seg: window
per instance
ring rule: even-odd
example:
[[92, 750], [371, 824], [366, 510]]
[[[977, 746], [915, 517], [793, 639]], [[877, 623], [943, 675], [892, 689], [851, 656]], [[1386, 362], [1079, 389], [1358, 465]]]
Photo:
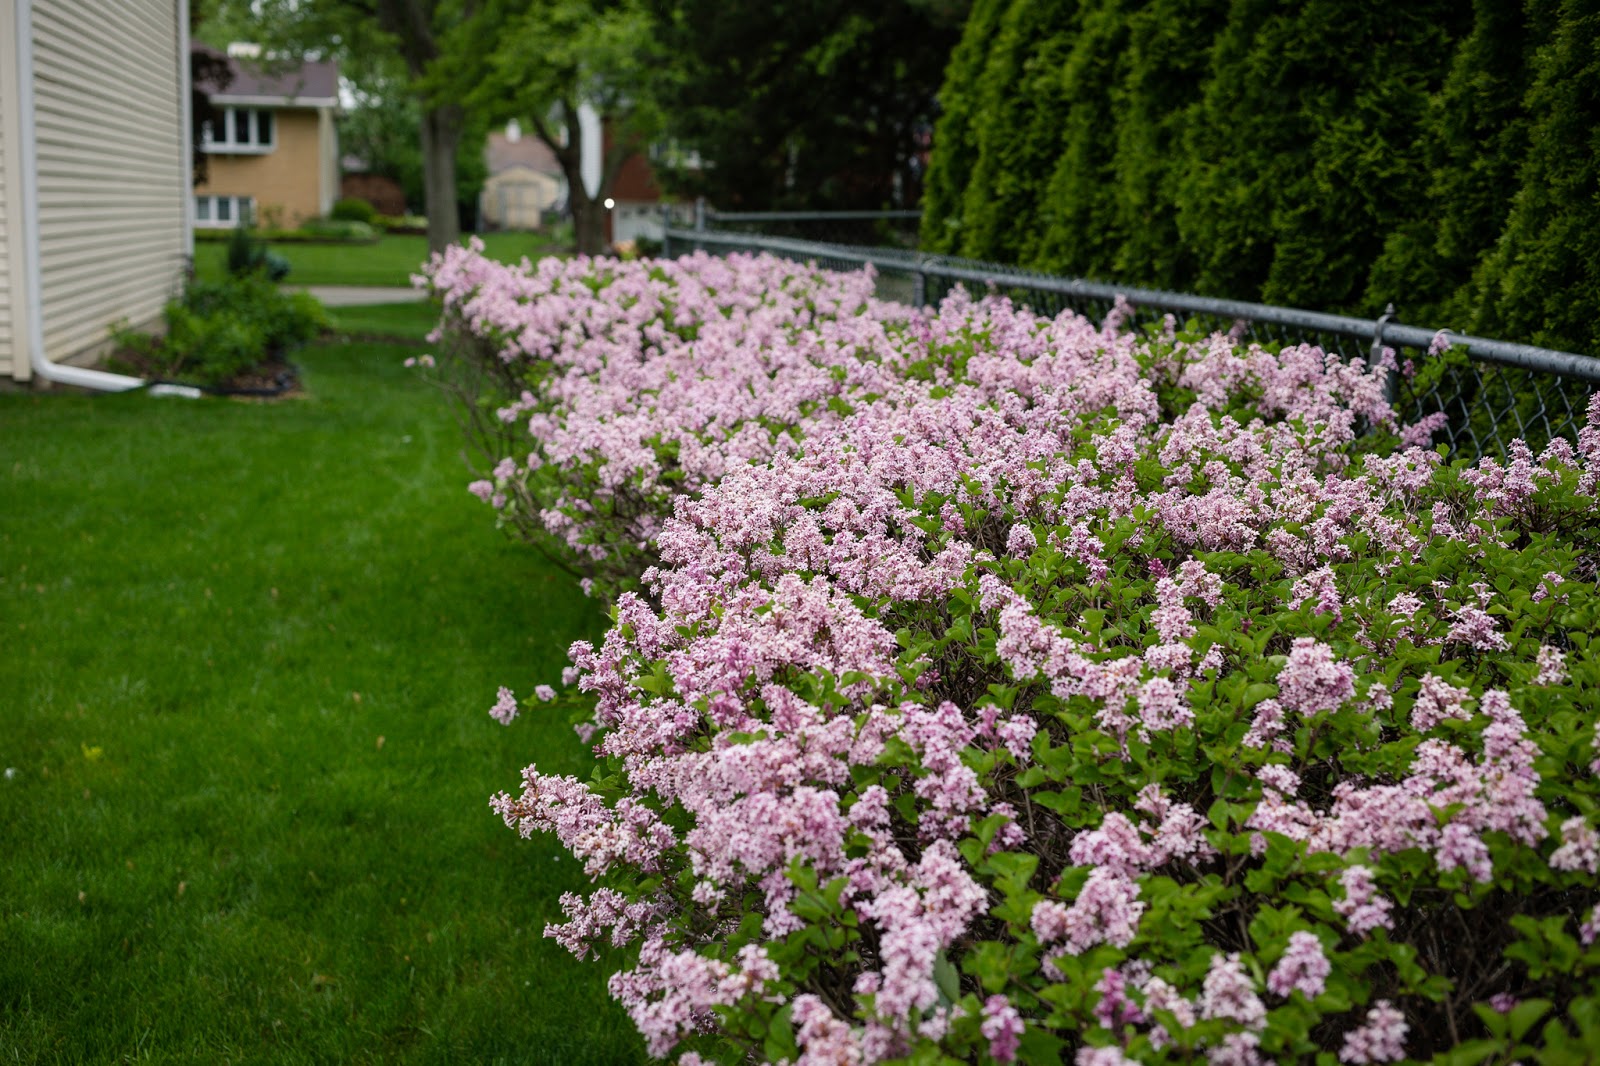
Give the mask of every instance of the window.
[[217, 229], [234, 228], [246, 219], [254, 217], [254, 198], [246, 196], [224, 196], [203, 195], [195, 197], [195, 223], [197, 227]]
[[207, 152], [223, 154], [265, 154], [275, 147], [275, 125], [273, 111], [264, 109], [227, 107], [223, 109], [220, 122], [221, 138], [211, 123], [206, 123], [203, 130], [203, 146]]

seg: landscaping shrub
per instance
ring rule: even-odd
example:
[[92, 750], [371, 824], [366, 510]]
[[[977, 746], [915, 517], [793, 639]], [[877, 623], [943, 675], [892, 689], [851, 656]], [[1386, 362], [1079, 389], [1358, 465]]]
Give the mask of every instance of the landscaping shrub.
[[231, 277], [241, 278], [259, 274], [274, 282], [285, 280], [292, 266], [283, 257], [270, 251], [266, 243], [254, 230], [248, 217], [241, 220], [239, 225], [229, 231], [226, 261], [228, 273]]
[[426, 234], [427, 220], [424, 215], [407, 215], [397, 216], [380, 215], [374, 224], [386, 232], [392, 234]]
[[378, 232], [373, 225], [365, 221], [330, 219], [312, 219], [302, 223], [300, 232], [310, 239], [316, 239], [361, 242], [375, 241], [378, 237]]
[[112, 332], [123, 363], [142, 375], [205, 385], [222, 384], [269, 360], [279, 359], [327, 329], [326, 315], [320, 303], [305, 293], [283, 293], [260, 272], [218, 281], [190, 281], [182, 297], [168, 302], [163, 312], [165, 333], [152, 336], [118, 326]]
[[[566, 463], [562, 491], [613, 499], [622, 480], [650, 489], [641, 587], [616, 595], [613, 626], [599, 645], [575, 644], [569, 680], [590, 697], [597, 770], [589, 782], [529, 769], [492, 807], [523, 834], [554, 831], [597, 882], [546, 934], [615, 970], [610, 985], [658, 1056], [814, 1063], [908, 1061], [1156, 1063], [1585, 1061], [1600, 1040], [1600, 835], [1596, 831], [1600, 667], [1590, 637], [1600, 626], [1600, 398], [1577, 442], [1449, 467], [1425, 445], [1434, 425], [1400, 426], [1382, 398], [1386, 368], [1342, 362], [1309, 345], [1273, 351], [1181, 331], [1141, 337], [1071, 315], [1044, 320], [1001, 299], [952, 294], [938, 309], [906, 313], [869, 302], [869, 288], [769, 259], [648, 265], [594, 260], [501, 273], [467, 252], [434, 262], [448, 332], [472, 334], [507, 365], [541, 363], [511, 419], [529, 418], [536, 468], [554, 436], [588, 426], [586, 464]], [[824, 419], [802, 401], [743, 453], [729, 446], [752, 421], [745, 394], [790, 392], [787, 377], [733, 368], [819, 365], [835, 377], [874, 372]], [[481, 492], [504, 513], [517, 508], [527, 462], [513, 454]], [[710, 438], [714, 458], [694, 480], [676, 477], [688, 444]], [[616, 423], [647, 410], [663, 429], [658, 441]], [[674, 394], [697, 405], [693, 420], [655, 398]], [[492, 713], [510, 721], [520, 705], [504, 689]]]
[[480, 474], [473, 491], [494, 504], [507, 525], [531, 541], [556, 548], [608, 598], [630, 587], [656, 559], [652, 545], [677, 496], [713, 485], [732, 467], [792, 449], [812, 427], [838, 420], [898, 379], [904, 354], [891, 340], [888, 325], [908, 319], [908, 308], [875, 300], [870, 275], [832, 273], [768, 257], [723, 259], [703, 254], [665, 262], [546, 258], [529, 270], [488, 260], [476, 239], [433, 260], [427, 283], [442, 301], [450, 354], [442, 366], [471, 416]]
[[360, 222], [375, 228], [381, 224], [381, 217], [377, 208], [367, 201], [357, 197], [346, 197], [335, 202], [328, 215], [330, 221], [349, 221]]

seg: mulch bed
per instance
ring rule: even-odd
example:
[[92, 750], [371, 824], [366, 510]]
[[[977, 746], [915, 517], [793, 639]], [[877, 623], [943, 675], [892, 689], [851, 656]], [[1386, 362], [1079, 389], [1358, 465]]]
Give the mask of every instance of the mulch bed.
[[297, 365], [280, 357], [272, 357], [231, 378], [217, 384], [207, 384], [164, 375], [158, 362], [128, 351], [121, 351], [114, 356], [114, 361], [128, 372], [147, 379], [151, 384], [170, 384], [197, 388], [209, 395], [272, 399], [290, 398], [304, 393]]

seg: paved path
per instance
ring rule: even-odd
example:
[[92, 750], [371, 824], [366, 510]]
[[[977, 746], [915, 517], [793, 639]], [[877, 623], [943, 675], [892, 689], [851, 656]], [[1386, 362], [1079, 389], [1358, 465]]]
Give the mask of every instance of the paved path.
[[417, 302], [426, 298], [426, 293], [409, 287], [339, 286], [307, 286], [295, 288], [308, 292], [329, 307], [341, 307], [380, 304]]

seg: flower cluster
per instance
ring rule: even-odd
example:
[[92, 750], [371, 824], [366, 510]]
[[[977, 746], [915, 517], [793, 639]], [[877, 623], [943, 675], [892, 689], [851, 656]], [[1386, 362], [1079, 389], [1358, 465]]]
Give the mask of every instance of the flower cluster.
[[559, 542], [608, 595], [635, 584], [676, 495], [697, 493], [739, 466], [792, 450], [814, 428], [840, 420], [860, 399], [881, 393], [905, 373], [904, 363], [920, 358], [918, 339], [897, 328], [909, 317], [902, 306], [875, 300], [870, 275], [829, 273], [770, 257], [694, 257], [662, 262], [547, 258], [535, 265], [505, 265], [485, 257], [476, 238], [435, 256], [417, 281], [443, 302], [444, 318], [433, 339], [449, 351], [439, 370], [467, 395], [484, 470], [469, 488], [526, 537]]
[[[625, 483], [644, 501], [623, 527], [614, 508], [568, 541], [575, 556], [635, 536], [638, 585], [614, 584], [614, 623], [601, 641], [574, 645], [572, 682], [593, 701], [595, 784], [526, 770], [521, 795], [496, 797], [495, 809], [521, 832], [554, 831], [598, 882], [549, 932], [581, 956], [604, 942], [624, 959], [611, 987], [656, 1054], [694, 1063], [733, 1049], [769, 1063], [874, 1062], [906, 1058], [1104, 1063], [1386, 1062], [1433, 1057], [1467, 1041], [1485, 1058], [1581, 1057], [1600, 1011], [1598, 734], [1600, 669], [1589, 635], [1600, 630], [1600, 398], [1578, 440], [1497, 461], [1448, 465], [1383, 403], [1385, 373], [1302, 345], [1276, 351], [1178, 331], [1152, 336], [955, 293], [934, 310], [885, 309], [870, 298], [870, 280], [761, 260], [548, 264], [502, 276], [465, 253], [434, 267], [452, 328], [475, 331], [510, 364], [544, 366], [515, 418], [530, 421], [536, 463], [561, 467], [571, 501], [614, 499]], [[624, 397], [626, 380], [653, 398], [765, 358], [772, 393], [793, 397], [826, 377], [836, 390], [754, 416], [744, 397], [691, 386], [698, 421]], [[511, 510], [534, 483], [522, 458], [489, 486]], [[595, 436], [634, 418], [659, 420], [648, 448]], [[688, 465], [651, 467], [669, 440]], [[625, 333], [652, 346], [622, 355]]]

